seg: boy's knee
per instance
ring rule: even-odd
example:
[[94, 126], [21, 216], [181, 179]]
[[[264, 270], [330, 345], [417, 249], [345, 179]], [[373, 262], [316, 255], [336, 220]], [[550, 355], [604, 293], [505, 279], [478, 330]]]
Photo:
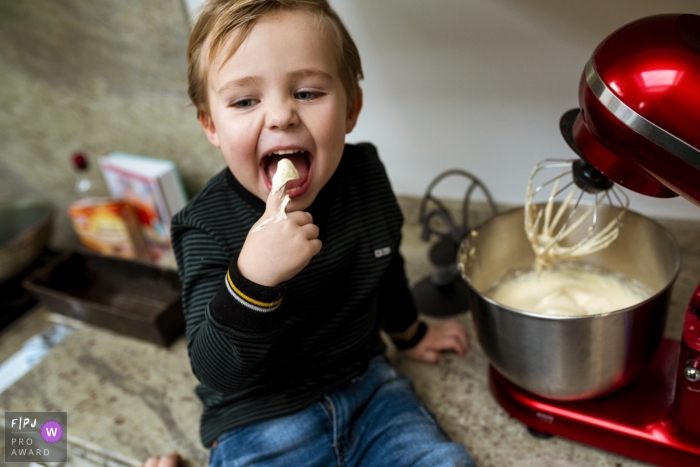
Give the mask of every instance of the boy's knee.
[[464, 446], [460, 444], [452, 442], [446, 442], [431, 446], [427, 449], [426, 456], [419, 458], [416, 463], [410, 465], [413, 467], [475, 467], [473, 460]]

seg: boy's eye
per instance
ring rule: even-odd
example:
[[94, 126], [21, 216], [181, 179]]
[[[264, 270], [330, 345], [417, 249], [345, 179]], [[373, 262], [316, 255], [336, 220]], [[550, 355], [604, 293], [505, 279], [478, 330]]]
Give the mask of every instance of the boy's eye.
[[234, 107], [238, 108], [243, 109], [251, 107], [257, 103], [258, 102], [256, 99], [246, 98], [245, 99], [241, 99], [236, 101], [231, 104]]
[[299, 91], [294, 94], [295, 98], [301, 100], [310, 100], [318, 97], [322, 95], [323, 94], [319, 92], [305, 91]]

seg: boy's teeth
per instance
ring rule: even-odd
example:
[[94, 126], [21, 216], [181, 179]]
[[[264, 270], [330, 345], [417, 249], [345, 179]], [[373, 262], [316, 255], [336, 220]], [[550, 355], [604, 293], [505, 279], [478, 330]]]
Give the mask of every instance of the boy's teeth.
[[298, 152], [302, 152], [298, 149], [289, 149], [285, 150], [272, 151], [271, 155], [282, 155], [293, 154]]

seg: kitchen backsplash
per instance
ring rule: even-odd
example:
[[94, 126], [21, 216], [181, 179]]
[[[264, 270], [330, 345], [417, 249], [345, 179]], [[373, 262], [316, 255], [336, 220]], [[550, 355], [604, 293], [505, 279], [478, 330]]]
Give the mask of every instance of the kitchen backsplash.
[[100, 2], [39, 0], [30, 2], [0, 2], [0, 120], [0, 158], [7, 172], [14, 171], [36, 190], [48, 196], [57, 203], [59, 231], [68, 224], [64, 208], [75, 198], [74, 185], [76, 179], [69, 162], [71, 152], [80, 148], [92, 157], [89, 175], [99, 192], [107, 193], [97, 165], [97, 157], [113, 150], [174, 160], [191, 197], [210, 177], [225, 165], [220, 153], [210, 145], [197, 123], [195, 111], [188, 100], [186, 51], [189, 27], [181, 0], [158, 0], [146, 2], [123, 2], [112, 0]]

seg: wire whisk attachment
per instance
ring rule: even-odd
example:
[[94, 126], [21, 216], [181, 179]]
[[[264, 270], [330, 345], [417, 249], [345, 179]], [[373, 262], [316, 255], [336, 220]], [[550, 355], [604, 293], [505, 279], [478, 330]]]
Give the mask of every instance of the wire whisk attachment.
[[553, 263], [560, 261], [570, 261], [594, 253], [607, 247], [617, 238], [622, 224], [622, 220], [629, 206], [629, 198], [624, 191], [582, 159], [561, 160], [557, 159], [547, 159], [538, 163], [533, 169], [527, 186], [524, 217], [525, 231], [535, 253], [537, 271], [551, 267]]

